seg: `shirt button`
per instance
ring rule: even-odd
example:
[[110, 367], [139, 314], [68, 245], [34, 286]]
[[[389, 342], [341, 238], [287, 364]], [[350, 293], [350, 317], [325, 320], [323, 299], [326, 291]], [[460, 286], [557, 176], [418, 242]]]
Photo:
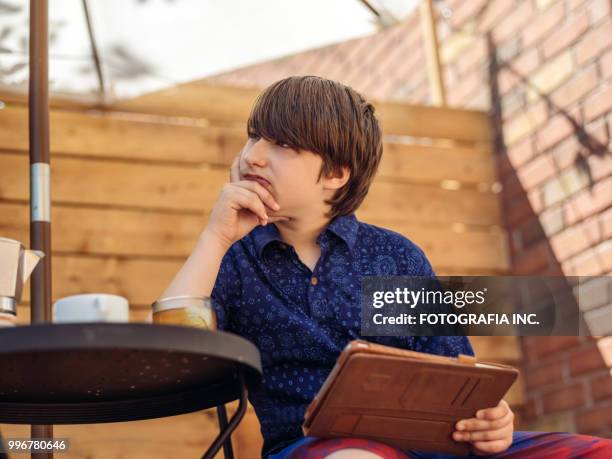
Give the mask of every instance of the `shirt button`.
[[316, 284], [317, 286], [318, 280], [314, 275], [313, 277], [311, 277], [310, 281], [311, 285], [315, 286]]
[[284, 250], [288, 249], [287, 248], [286, 244], [282, 243], [280, 243], [280, 248]]

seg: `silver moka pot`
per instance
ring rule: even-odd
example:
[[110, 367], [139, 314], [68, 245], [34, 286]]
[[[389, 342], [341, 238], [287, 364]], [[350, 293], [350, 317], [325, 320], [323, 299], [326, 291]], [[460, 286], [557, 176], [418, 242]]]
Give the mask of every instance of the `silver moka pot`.
[[26, 250], [22, 244], [18, 241], [6, 238], [0, 237], [0, 313], [6, 313], [16, 316], [16, 308], [21, 298], [23, 287], [38, 263], [44, 256], [44, 252], [33, 250]]

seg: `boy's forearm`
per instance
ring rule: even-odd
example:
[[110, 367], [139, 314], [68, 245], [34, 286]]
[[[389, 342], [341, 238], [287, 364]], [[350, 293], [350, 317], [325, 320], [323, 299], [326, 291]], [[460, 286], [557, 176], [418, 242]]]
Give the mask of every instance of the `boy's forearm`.
[[222, 259], [229, 248], [220, 242], [211, 234], [205, 230], [200, 236], [194, 249], [186, 261], [167, 288], [159, 298], [163, 298], [181, 295], [210, 296], [218, 274]]

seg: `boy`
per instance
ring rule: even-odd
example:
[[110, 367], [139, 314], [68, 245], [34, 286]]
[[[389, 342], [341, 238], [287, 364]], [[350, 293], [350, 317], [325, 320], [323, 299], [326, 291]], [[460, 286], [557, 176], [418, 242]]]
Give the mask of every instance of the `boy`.
[[[435, 276], [431, 266], [421, 249], [402, 235], [358, 221], [353, 214], [365, 197], [382, 155], [382, 134], [372, 105], [352, 89], [336, 82], [312, 76], [289, 77], [270, 86], [258, 98], [247, 123], [248, 141], [232, 165], [229, 182], [224, 186], [193, 252], [162, 296], [187, 294], [211, 296], [220, 328], [246, 337], [260, 349], [264, 372], [261, 383], [249, 390], [249, 398], [256, 411], [264, 438], [263, 457], [281, 457], [304, 442], [301, 427], [305, 410], [332, 368], [340, 352], [349, 341], [360, 337], [360, 277], [371, 275]], [[487, 454], [505, 451], [512, 442], [513, 413], [503, 400], [499, 405], [482, 411], [477, 418], [460, 421], [453, 436], [457, 440], [470, 442], [475, 454]], [[461, 353], [474, 355], [468, 338], [462, 336], [410, 337], [367, 337], [371, 341], [418, 351], [453, 356]], [[360, 449], [345, 452], [352, 458], [380, 457]]]

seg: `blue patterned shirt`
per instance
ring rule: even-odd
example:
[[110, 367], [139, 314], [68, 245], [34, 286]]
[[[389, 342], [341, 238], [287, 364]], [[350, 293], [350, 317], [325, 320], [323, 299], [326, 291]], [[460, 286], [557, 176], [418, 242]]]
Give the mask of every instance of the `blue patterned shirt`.
[[[283, 242], [275, 225], [258, 226], [242, 239], [233, 244], [225, 255], [211, 296], [220, 329], [241, 335], [254, 343], [260, 350], [264, 376], [256, 387], [249, 387], [249, 399], [259, 419], [264, 442], [262, 453], [264, 457], [303, 436], [301, 426], [306, 408], [325, 380], [341, 351], [349, 341], [360, 338], [360, 280], [362, 276], [435, 276], [432, 267], [421, 249], [407, 238], [395, 232], [358, 221], [354, 215], [335, 217], [317, 239], [321, 254], [313, 272], [301, 262], [294, 248]], [[403, 337], [365, 337], [368, 341], [427, 353], [455, 356], [460, 353], [474, 355], [468, 339], [463, 336], [421, 337], [407, 336]]]

